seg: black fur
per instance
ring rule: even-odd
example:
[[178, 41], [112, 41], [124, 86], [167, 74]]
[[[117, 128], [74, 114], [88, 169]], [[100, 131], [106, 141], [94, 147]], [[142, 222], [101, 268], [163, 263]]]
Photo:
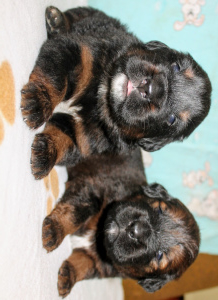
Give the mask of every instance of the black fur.
[[[158, 41], [144, 43], [127, 31], [125, 26], [121, 25], [119, 21], [109, 17], [102, 12], [89, 8], [79, 8], [70, 10], [64, 13], [53, 7], [49, 7], [46, 11], [46, 23], [48, 35], [48, 39], [42, 46], [28, 84], [22, 89], [22, 101], [21, 106], [24, 119], [30, 128], [36, 128], [48, 121], [47, 127], [51, 124], [62, 130], [61, 125], [56, 122], [57, 116], [51, 114], [59, 102], [64, 108], [68, 129], [63, 132], [72, 139], [71, 149], [65, 149], [64, 156], [54, 163], [66, 162], [66, 156], [71, 159], [67, 162], [73, 165], [83, 158], [95, 153], [121, 152], [139, 146], [148, 151], [156, 151], [172, 141], [180, 141], [189, 136], [194, 129], [201, 123], [208, 113], [210, 106], [211, 85], [206, 73], [189, 54], [179, 52]], [[40, 174], [47, 174], [53, 165], [46, 169], [36, 173], [38, 166], [37, 157], [31, 160], [36, 162], [32, 167], [35, 178], [41, 178]], [[82, 139], [86, 140], [86, 149], [77, 143]], [[72, 122], [68, 122], [71, 118], [67, 114], [72, 117]]]
[[69, 175], [69, 180], [66, 185], [66, 190], [62, 198], [50, 215], [45, 218], [43, 225], [43, 246], [47, 251], [51, 251], [58, 247], [67, 234], [73, 234], [82, 237], [88, 236], [90, 245], [74, 249], [73, 253], [61, 266], [58, 278], [58, 288], [60, 296], [66, 296], [77, 281], [96, 277], [99, 278], [119, 276], [124, 278], [128, 277], [136, 280], [147, 292], [153, 292], [159, 289], [168, 282], [177, 278], [192, 264], [198, 253], [200, 237], [198, 227], [193, 217], [186, 207], [178, 200], [170, 196], [162, 186], [156, 183], [148, 185], [145, 178], [139, 148], [131, 154], [125, 155], [101, 155], [89, 157], [72, 168], [68, 169]]

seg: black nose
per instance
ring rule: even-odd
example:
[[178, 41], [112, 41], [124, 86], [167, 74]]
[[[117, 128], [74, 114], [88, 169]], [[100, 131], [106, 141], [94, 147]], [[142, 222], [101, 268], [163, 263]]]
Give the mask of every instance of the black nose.
[[151, 79], [147, 78], [143, 80], [137, 88], [143, 98], [149, 97], [152, 91], [152, 83]]
[[126, 230], [130, 238], [135, 239], [140, 239], [144, 237], [147, 238], [149, 237], [151, 233], [151, 229], [148, 223], [140, 222], [141, 221], [137, 221], [128, 226]]

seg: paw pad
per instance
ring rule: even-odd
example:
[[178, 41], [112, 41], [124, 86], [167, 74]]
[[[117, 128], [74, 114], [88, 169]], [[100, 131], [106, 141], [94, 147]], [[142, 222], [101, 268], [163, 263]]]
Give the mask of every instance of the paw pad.
[[40, 179], [48, 175], [48, 174], [51, 170], [55, 164], [57, 156], [57, 152], [55, 146], [53, 142], [48, 134], [41, 133], [36, 135], [32, 145], [31, 148], [32, 148], [31, 159], [31, 166], [32, 174], [34, 175], [35, 179]]
[[59, 268], [58, 279], [58, 287], [59, 295], [63, 297], [63, 298], [67, 296], [70, 292], [73, 286], [72, 277], [71, 279], [72, 272], [72, 268], [69, 262], [68, 261], [64, 261], [60, 269]]
[[52, 113], [52, 109], [49, 95], [46, 89], [46, 88], [39, 84], [33, 82], [29, 82], [21, 91], [22, 100], [21, 101], [21, 110], [24, 122], [32, 129], [35, 129], [39, 127], [44, 124], [44, 122], [48, 120], [50, 117]]
[[49, 216], [44, 219], [42, 229], [42, 237], [43, 247], [49, 252], [53, 251], [55, 249], [59, 246], [63, 239], [63, 231], [61, 225], [55, 220], [50, 216]]

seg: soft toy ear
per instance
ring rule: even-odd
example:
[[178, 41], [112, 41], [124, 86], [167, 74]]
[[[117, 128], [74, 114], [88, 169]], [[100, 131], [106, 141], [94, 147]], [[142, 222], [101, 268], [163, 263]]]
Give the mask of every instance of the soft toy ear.
[[153, 199], [157, 199], [170, 200], [171, 198], [171, 197], [168, 193], [166, 189], [161, 185], [157, 183], [152, 183], [152, 184], [144, 186], [143, 187], [144, 194], [148, 197]]
[[168, 281], [167, 279], [160, 279], [154, 278], [156, 279], [150, 278], [146, 278], [146, 279], [138, 281], [138, 284], [140, 284], [146, 292], [152, 293], [162, 288]]
[[149, 152], [153, 152], [158, 150], [160, 149], [167, 144], [173, 141], [174, 140], [169, 138], [167, 139], [161, 139], [161, 140], [157, 138], [143, 138], [138, 141], [138, 145], [144, 150]]
[[158, 49], [161, 48], [169, 48], [167, 45], [161, 42], [157, 41], [151, 41], [145, 44], [145, 45], [147, 49], [152, 50]]

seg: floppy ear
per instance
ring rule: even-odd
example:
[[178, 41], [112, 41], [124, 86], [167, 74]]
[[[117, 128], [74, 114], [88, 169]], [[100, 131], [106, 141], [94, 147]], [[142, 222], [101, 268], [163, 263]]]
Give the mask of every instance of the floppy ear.
[[145, 44], [145, 45], [147, 49], [152, 50], [158, 49], [161, 48], [169, 48], [167, 45], [161, 42], [157, 41], [151, 41]]
[[161, 140], [157, 138], [143, 138], [138, 141], [138, 145], [144, 150], [150, 152], [156, 151], [160, 149], [167, 144], [173, 141], [174, 140], [169, 138], [165, 139], [161, 139]]
[[138, 284], [140, 284], [146, 292], [152, 293], [162, 288], [169, 280], [165, 279], [150, 278], [146, 278], [146, 279], [138, 281]]
[[166, 189], [161, 185], [157, 183], [154, 183], [149, 185], [143, 186], [143, 188], [144, 194], [148, 197], [154, 199], [159, 199], [170, 200], [171, 198], [171, 197], [168, 193]]

